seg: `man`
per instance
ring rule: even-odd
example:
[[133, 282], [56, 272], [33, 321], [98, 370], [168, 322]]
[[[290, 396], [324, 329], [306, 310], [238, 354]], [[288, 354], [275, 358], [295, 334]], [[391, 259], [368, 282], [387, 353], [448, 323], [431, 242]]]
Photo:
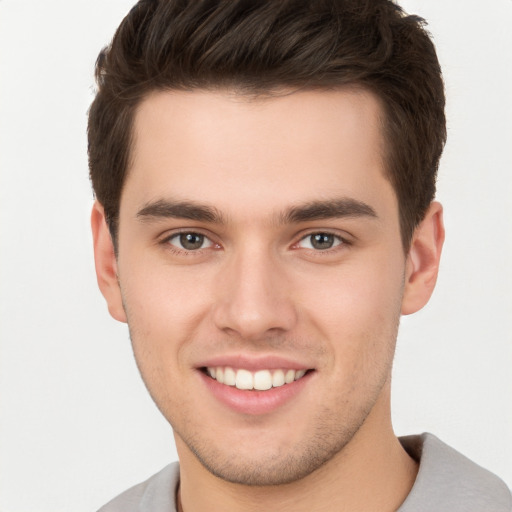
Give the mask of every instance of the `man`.
[[137, 365], [153, 399], [173, 428], [180, 464], [174, 464], [105, 505], [104, 511], [348, 510], [353, 511], [512, 510], [512, 498], [504, 483], [430, 435], [396, 439], [389, 414], [391, 369], [400, 315], [414, 313], [425, 305], [434, 289], [444, 236], [441, 205], [434, 201], [436, 173], [445, 139], [444, 95], [440, 69], [433, 45], [418, 18], [408, 17], [390, 1], [142, 1], [132, 9], [97, 62], [98, 93], [89, 113], [89, 150], [91, 177], [97, 200], [92, 217], [98, 283], [114, 319], [128, 323]]

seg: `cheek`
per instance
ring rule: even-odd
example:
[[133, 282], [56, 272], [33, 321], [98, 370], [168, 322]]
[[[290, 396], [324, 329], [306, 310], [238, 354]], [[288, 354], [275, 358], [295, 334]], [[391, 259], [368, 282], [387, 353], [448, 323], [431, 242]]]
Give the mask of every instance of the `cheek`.
[[376, 259], [372, 262], [359, 261], [338, 268], [323, 277], [318, 275], [307, 284], [309, 298], [304, 308], [304, 312], [317, 331], [321, 332], [323, 338], [329, 341], [334, 358], [331, 363], [333, 368], [342, 368], [346, 371], [355, 372], [365, 360], [380, 361], [388, 361], [394, 349], [400, 313], [403, 284], [403, 269], [391, 260]]
[[[210, 308], [206, 298], [212, 295], [206, 276], [194, 272], [193, 276], [181, 268], [179, 272], [171, 266], [157, 265], [152, 261], [139, 260], [120, 262], [120, 280], [124, 306], [127, 315], [134, 352], [139, 366], [166, 367], [184, 366], [184, 352], [189, 341], [195, 339], [204, 322], [205, 313]], [[131, 270], [125, 274], [123, 272], [124, 268]]]
[[[185, 411], [188, 403], [193, 403], [193, 397], [189, 395], [188, 387], [183, 383], [184, 376], [188, 375], [189, 368], [187, 355], [190, 350], [190, 341], [198, 337], [197, 332], [200, 328], [200, 318], [206, 308], [197, 289], [197, 283], [188, 279], [178, 279], [169, 272], [155, 272], [144, 270], [139, 272], [134, 270], [133, 274], [125, 280], [121, 280], [121, 288], [127, 316], [134, 357], [143, 380], [151, 396], [165, 417], [170, 418], [176, 410]], [[180, 393], [172, 392], [180, 388]]]
[[394, 318], [400, 310], [401, 299], [403, 290], [403, 271], [395, 265], [395, 269], [385, 268], [381, 265], [347, 265], [322, 276], [316, 275], [303, 287], [302, 296], [308, 296], [309, 307], [320, 319], [318, 324], [339, 329], [341, 325], [361, 329], [372, 328], [373, 325], [386, 324], [386, 319]]
[[[162, 328], [171, 328], [178, 331], [193, 323], [197, 316], [207, 305], [205, 298], [212, 294], [208, 283], [212, 280], [204, 272], [188, 271], [186, 267], [175, 267], [148, 259], [148, 261], [130, 262], [120, 267], [121, 285], [125, 305], [129, 310], [133, 319], [150, 331], [157, 331]], [[130, 269], [126, 274], [122, 273], [123, 268]]]

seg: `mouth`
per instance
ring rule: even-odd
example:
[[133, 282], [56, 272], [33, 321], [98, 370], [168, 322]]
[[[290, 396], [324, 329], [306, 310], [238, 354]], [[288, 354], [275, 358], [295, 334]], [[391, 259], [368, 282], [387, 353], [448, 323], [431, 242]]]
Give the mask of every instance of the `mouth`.
[[201, 371], [212, 379], [221, 384], [243, 390], [265, 391], [276, 388], [288, 385], [300, 380], [307, 374], [313, 370], [305, 369], [260, 369], [256, 371], [251, 371], [247, 369], [241, 368], [236, 369], [228, 366], [209, 366], [201, 368]]
[[316, 380], [317, 369], [310, 367], [307, 362], [294, 361], [290, 358], [271, 354], [257, 356], [240, 354], [218, 355], [204, 362], [195, 367], [205, 387], [205, 400], [214, 397], [216, 403], [226, 410], [245, 416], [258, 416], [286, 410], [303, 397], [306, 402], [311, 399], [312, 392], [304, 393], [303, 390], [311, 388]]

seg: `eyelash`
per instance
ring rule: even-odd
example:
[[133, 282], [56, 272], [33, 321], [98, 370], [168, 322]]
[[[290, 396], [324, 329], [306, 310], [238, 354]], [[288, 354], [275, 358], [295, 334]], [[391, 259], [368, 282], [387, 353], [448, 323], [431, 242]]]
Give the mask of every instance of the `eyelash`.
[[[175, 254], [182, 256], [194, 256], [201, 255], [206, 250], [212, 248], [216, 249], [221, 246], [213, 241], [211, 237], [204, 233], [198, 230], [187, 230], [185, 229], [180, 231], [175, 232], [161, 240], [161, 244], [163, 245], [169, 250]], [[207, 247], [194, 250], [190, 249], [180, 248], [170, 243], [172, 239], [173, 240], [183, 235], [194, 235], [199, 236], [204, 238], [204, 241], [209, 241], [210, 245]]]
[[[160, 243], [173, 253], [182, 256], [197, 256], [202, 255], [204, 251], [212, 248], [217, 250], [221, 247], [218, 243], [214, 242], [210, 236], [198, 230], [194, 231], [185, 229], [180, 231], [175, 232], [161, 240]], [[353, 244], [349, 240], [331, 231], [312, 231], [301, 236], [299, 240], [292, 245], [292, 249], [300, 249], [299, 244], [315, 235], [322, 235], [336, 238], [337, 243], [331, 247], [325, 249], [303, 248], [316, 256], [330, 255]], [[194, 235], [204, 237], [205, 241], [209, 241], [210, 245], [207, 247], [195, 249], [180, 248], [170, 243], [170, 241], [183, 235]]]
[[300, 238], [298, 242], [293, 245], [293, 247], [297, 247], [300, 243], [311, 238], [316, 235], [332, 237], [335, 239], [333, 246], [328, 248], [323, 249], [307, 248], [307, 250], [311, 251], [316, 255], [329, 254], [342, 249], [342, 247], [351, 245], [350, 241], [338, 234], [330, 231], [311, 231]]

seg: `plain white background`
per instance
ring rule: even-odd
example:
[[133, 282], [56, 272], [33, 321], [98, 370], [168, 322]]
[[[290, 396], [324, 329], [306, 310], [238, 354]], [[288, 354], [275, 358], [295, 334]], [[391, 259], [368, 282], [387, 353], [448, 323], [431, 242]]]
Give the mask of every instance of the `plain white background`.
[[[96, 56], [131, 5], [132, 0], [0, 0], [0, 316], [0, 511], [5, 512], [93, 511], [117, 493], [146, 478], [176, 457], [171, 431], [147, 395], [133, 361], [126, 326], [111, 320], [96, 286], [88, 221], [92, 198], [88, 180], [86, 149], [86, 113], [93, 95], [93, 68]], [[512, 0], [494, 0], [485, 4], [477, 0], [406, 0], [402, 6], [427, 18], [444, 70], [447, 91], [449, 140], [441, 166], [438, 197], [445, 205], [447, 238], [438, 286], [430, 303], [422, 312], [403, 320], [395, 364], [393, 414], [398, 435], [430, 431], [512, 484], [512, 93]]]

